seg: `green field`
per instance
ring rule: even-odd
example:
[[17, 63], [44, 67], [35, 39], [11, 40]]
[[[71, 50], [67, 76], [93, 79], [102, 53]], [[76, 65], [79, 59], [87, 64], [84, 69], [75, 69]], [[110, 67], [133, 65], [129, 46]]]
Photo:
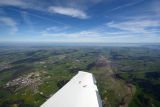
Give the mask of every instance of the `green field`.
[[34, 47], [23, 49], [7, 49], [1, 48], [0, 53], [0, 107], [38, 107], [57, 91], [75, 75], [80, 70], [93, 73], [97, 81], [97, 85], [103, 102], [103, 107], [143, 107], [158, 107], [160, 104], [160, 54], [160, 49], [156, 47], [156, 48], [147, 47], [142, 47]]

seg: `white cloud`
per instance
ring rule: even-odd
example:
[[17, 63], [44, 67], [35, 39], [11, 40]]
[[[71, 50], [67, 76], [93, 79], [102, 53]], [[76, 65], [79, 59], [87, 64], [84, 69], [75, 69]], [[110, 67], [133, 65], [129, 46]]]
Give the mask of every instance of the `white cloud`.
[[[73, 28], [67, 27], [60, 27], [54, 26], [52, 27], [46, 28], [46, 30], [45, 31], [41, 33], [41, 35], [43, 38], [43, 40], [49, 41], [64, 42], [98, 42], [103, 41], [98, 37], [101, 36], [98, 32], [90, 31], [86, 31], [88, 30], [84, 31], [70, 32], [65, 32], [68, 30]], [[59, 28], [64, 29], [61, 31], [59, 31]], [[49, 32], [52, 31], [54, 32]]]
[[[55, 13], [64, 15], [73, 17], [77, 18], [84, 19], [88, 18], [88, 15], [83, 11], [82, 10], [81, 8], [80, 10], [81, 5], [79, 6], [76, 4], [72, 5], [72, 6], [65, 4], [64, 4], [61, 6], [50, 6], [50, 4], [46, 2], [42, 1], [39, 2], [34, 0], [33, 1], [31, 0], [0, 0], [0, 6], [11, 6], [18, 7], [24, 9], [30, 9], [46, 12]], [[54, 2], [53, 0], [53, 5], [56, 4], [55, 0]], [[77, 8], [78, 6], [79, 8], [79, 9]], [[76, 9], [75, 7], [76, 5]]]
[[110, 10], [110, 12], [124, 8], [128, 7], [133, 6], [144, 1], [145, 0], [141, 0], [141, 1], [134, 2], [122, 5], [119, 6]]
[[44, 36], [52, 37], [67, 38], [96, 38], [101, 36], [103, 35], [98, 32], [94, 31], [79, 31], [81, 32], [76, 32], [68, 33], [62, 32], [64, 33], [58, 32], [56, 33], [42, 32], [43, 37]]
[[8, 17], [0, 17], [0, 24], [3, 24], [10, 27], [11, 29], [11, 33], [14, 33], [18, 31], [17, 24], [12, 18]]
[[64, 27], [60, 26], [54, 26], [46, 28], [46, 32], [60, 32], [68, 29], [70, 27], [68, 26], [62, 26]]
[[[42, 35], [47, 38], [53, 38], [58, 41], [59, 40], [68, 41], [68, 40], [72, 41], [87, 42], [99, 42], [103, 43], [112, 42], [119, 43], [117, 42], [132, 43], [146, 43], [144, 42], [153, 43], [157, 43], [160, 41], [160, 37], [159, 37], [157, 32], [160, 32], [156, 28], [160, 26], [160, 22], [157, 20], [152, 20], [140, 18], [139, 20], [132, 19], [120, 22], [110, 22], [106, 24], [108, 25], [103, 25], [96, 27], [92, 29], [82, 31], [67, 33], [63, 31], [61, 32], [44, 32]], [[114, 28], [118, 29], [120, 30], [113, 30]], [[53, 28], [54, 30], [58, 28]], [[153, 29], [150, 28], [154, 27], [153, 28]], [[50, 30], [52, 29], [47, 29]]]
[[144, 20], [132, 20], [119, 22], [115, 23], [117, 22], [111, 22], [107, 23], [107, 26], [113, 28], [115, 28], [121, 30], [128, 31], [128, 33], [147, 33], [151, 32], [149, 28], [154, 27], [160, 27], [160, 21], [156, 20], [152, 20], [146, 19]]
[[54, 34], [59, 34], [59, 33], [67, 31], [70, 27], [71, 26], [64, 26], [66, 25], [60, 26], [56, 25], [58, 26], [53, 26], [45, 28], [44, 30], [40, 32], [43, 36], [46, 36]]
[[98, 32], [94, 31], [80, 31], [82, 32], [70, 33], [49, 33], [43, 34], [43, 36], [44, 40], [60, 42], [79, 42], [84, 43], [82, 42], [91, 43], [159, 43], [160, 39], [160, 37], [155, 35], [149, 35], [151, 34], [147, 35], [148, 34], [143, 35], [143, 34], [141, 35], [127, 34], [128, 33], [120, 35], [115, 33], [116, 34], [108, 33], [104, 33], [106, 34], [96, 31]]
[[27, 6], [27, 3], [21, 0], [0, 0], [0, 6], [15, 6], [19, 7], [24, 8]]
[[52, 37], [53, 39], [54, 37], [54, 41], [63, 42], [85, 42], [90, 43], [88, 42], [92, 43], [93, 41], [93, 43], [97, 42], [99, 43], [104, 41], [104, 40], [103, 38], [102, 40], [96, 32], [82, 31], [83, 32], [69, 33], [49, 33], [43, 34], [44, 40], [47, 39], [53, 41]]
[[73, 8], [63, 7], [52, 6], [48, 8], [48, 11], [51, 13], [55, 13], [64, 15], [73, 17], [83, 19], [89, 18], [88, 17], [87, 15], [84, 11]]

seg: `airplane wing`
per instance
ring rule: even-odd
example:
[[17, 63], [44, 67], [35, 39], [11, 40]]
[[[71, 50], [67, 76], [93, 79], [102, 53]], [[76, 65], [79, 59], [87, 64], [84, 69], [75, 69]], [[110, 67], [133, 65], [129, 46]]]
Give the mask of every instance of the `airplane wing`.
[[43, 107], [102, 107], [102, 102], [100, 98], [96, 84], [96, 82], [92, 74], [87, 72], [79, 71], [77, 75], [76, 75], [64, 86], [50, 98], [44, 103], [40, 106]]

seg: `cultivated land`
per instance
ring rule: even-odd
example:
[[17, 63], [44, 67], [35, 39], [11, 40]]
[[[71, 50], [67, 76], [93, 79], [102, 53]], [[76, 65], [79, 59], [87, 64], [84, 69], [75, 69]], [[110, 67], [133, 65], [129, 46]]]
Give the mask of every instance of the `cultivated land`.
[[98, 87], [101, 97], [103, 101], [103, 107], [158, 107], [160, 103], [160, 45], [149, 45], [147, 46], [142, 46], [118, 47], [114, 46], [92, 47], [68, 47], [44, 46], [24, 47], [26, 48], [14, 47], [0, 47], [0, 107], [39, 107], [43, 103], [75, 75], [76, 75], [79, 70], [81, 70], [93, 73], [96, 78]]

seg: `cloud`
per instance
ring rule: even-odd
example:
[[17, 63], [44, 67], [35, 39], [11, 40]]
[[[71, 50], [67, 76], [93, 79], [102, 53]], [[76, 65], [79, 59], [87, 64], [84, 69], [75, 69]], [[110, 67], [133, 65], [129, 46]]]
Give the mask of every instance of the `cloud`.
[[49, 32], [60, 32], [68, 29], [70, 27], [68, 26], [62, 26], [64, 27], [60, 26], [54, 26], [46, 28], [46, 31]]
[[0, 6], [14, 6], [18, 7], [25, 8], [27, 7], [27, 3], [21, 0], [0, 0]]
[[[143, 18], [139, 18], [141, 19], [132, 19], [124, 21], [118, 22], [110, 22], [106, 24], [108, 25], [103, 25], [96, 27], [92, 29], [82, 31], [78, 32], [74, 32], [68, 33], [62, 32], [52, 33], [46, 32], [42, 34], [44, 36], [42, 37], [51, 38], [49, 39], [54, 38], [54, 40], [59, 41], [63, 40], [64, 43], [64, 41], [77, 42], [86, 42], [105, 43], [109, 42], [118, 43], [159, 43], [160, 39], [159, 34], [160, 33], [158, 29], [156, 29], [160, 27], [160, 22], [159, 20], [155, 20]], [[113, 30], [114, 29], [118, 29], [117, 30]], [[113, 29], [112, 30], [108, 30], [111, 29]]]
[[[86, 30], [78, 32], [73, 32], [69, 33], [62, 31], [64, 32], [48, 32], [50, 31], [47, 32], [48, 31], [42, 32], [43, 37], [44, 36], [52, 37], [67, 38], [95, 38], [103, 36], [102, 35], [100, 32], [91, 30]], [[50, 30], [50, 28], [48, 29]], [[54, 29], [55, 31], [55, 28]], [[57, 31], [57, 28], [56, 29]]]
[[27, 26], [29, 29], [29, 30], [34, 31], [34, 27], [32, 22], [29, 16], [28, 12], [24, 11], [22, 11], [21, 14], [22, 17], [24, 22]]
[[47, 27], [46, 29], [41, 32], [40, 33], [44, 36], [52, 34], [55, 34], [67, 31], [70, 27], [71, 26], [64, 26], [66, 25], [61, 26], [57, 26], [59, 25], [55, 26]]
[[11, 28], [11, 32], [14, 33], [18, 31], [17, 24], [12, 18], [8, 17], [0, 17], [0, 23], [10, 27]]
[[111, 22], [107, 23], [107, 26], [111, 28], [114, 28], [125, 31], [128, 31], [128, 33], [147, 33], [151, 32], [151, 28], [156, 29], [158, 27], [160, 27], [160, 21], [158, 20], [144, 19], [146, 20], [132, 20], [117, 22]]
[[[102, 25], [86, 30], [81, 31], [73, 32], [68, 33], [64, 31], [58, 32], [45, 32], [41, 35], [44, 37], [49, 38], [53, 38], [58, 41], [58, 40], [69, 41], [67, 40], [73, 41], [86, 42], [100, 42], [104, 43], [111, 42], [119, 43], [117, 42], [128, 43], [146, 43], [144, 42], [153, 43], [159, 43], [160, 39], [159, 35], [158, 34], [159, 30], [156, 28], [160, 27], [160, 21], [151, 19], [143, 18], [133, 19], [136, 17], [132, 18], [130, 18], [123, 21], [117, 22], [113, 22], [113, 21], [106, 24]], [[53, 30], [58, 29], [54, 27], [50, 29], [50, 28], [47, 30]], [[69, 29], [68, 29], [66, 30], [71, 30]]]
[[84, 11], [73, 8], [64, 7], [52, 6], [48, 8], [48, 11], [51, 13], [55, 13], [64, 15], [73, 17], [81, 19], [87, 19], [88, 17], [86, 13]]
[[134, 2], [122, 5], [119, 6], [110, 10], [110, 12], [118, 10], [124, 8], [128, 7], [133, 6], [144, 1], [145, 0], [141, 0], [141, 1]]
[[[0, 0], [0, 7], [9, 6], [8, 9], [15, 11], [20, 12], [25, 23], [31, 31], [33, 29], [34, 25], [30, 19], [33, 17], [36, 17], [36, 19], [42, 19], [46, 22], [53, 22], [51, 23], [46, 23], [46, 25], [39, 23], [37, 28], [34, 32], [41, 35], [36, 37], [48, 38], [50, 40], [54, 40], [54, 39], [66, 41], [68, 40], [72, 41], [73, 40], [79, 41], [102, 42], [112, 41], [113, 42], [118, 41], [129, 42], [127, 41], [134, 42], [138, 41], [141, 42], [140, 40], [152, 41], [160, 41], [160, 37], [157, 36], [160, 34], [159, 27], [160, 29], [160, 21], [154, 15], [158, 16], [160, 12], [159, 0], [150, 4], [146, 5], [147, 3], [139, 7], [137, 4], [142, 2], [145, 0], [140, 0], [126, 4], [120, 5], [109, 11], [115, 11], [121, 9], [126, 9], [131, 6], [135, 7], [135, 14], [133, 10], [133, 15], [129, 15], [124, 13], [116, 14], [118, 18], [114, 18], [115, 14], [112, 16], [113, 12], [108, 19], [114, 20], [106, 24], [99, 24], [102, 23], [107, 23], [100, 19], [103, 19], [103, 15], [98, 17], [99, 13], [95, 13], [94, 10], [92, 15], [96, 17], [92, 17], [94, 20], [88, 20], [88, 25], [82, 28], [78, 28], [75, 23], [71, 23], [69, 27], [66, 23], [66, 20], [60, 21], [56, 21], [53, 15], [49, 15], [48, 13], [55, 14], [59, 14], [72, 17], [81, 19], [85, 19], [90, 18], [86, 10], [90, 10], [89, 13], [93, 11], [89, 9], [103, 9], [99, 8], [100, 4], [97, 4], [103, 0], [50, 0], [50, 3], [43, 0]], [[12, 19], [8, 17], [3, 17], [0, 15], [0, 24], [10, 27], [12, 32], [17, 32], [18, 30], [17, 23]], [[37, 15], [36, 12], [32, 11], [26, 12], [21, 12], [28, 9], [39, 11]], [[152, 12], [147, 13], [142, 13], [139, 17], [138, 11], [144, 12], [147, 10]], [[39, 26], [47, 28], [43, 31], [39, 31]], [[96, 20], [97, 17], [102, 22], [97, 21], [93, 25], [92, 22]], [[21, 9], [13, 8], [9, 8], [10, 6], [15, 6]], [[45, 12], [48, 14], [40, 14], [39, 12]], [[82, 24], [83, 26], [86, 22], [84, 20]], [[80, 31], [83, 29], [87, 29], [88, 30]], [[99, 10], [103, 13], [104, 10]], [[108, 3], [108, 0], [107, 0], [105, 3]], [[110, 2], [115, 0], [109, 0]], [[106, 11], [108, 9], [106, 6]], [[5, 16], [8, 14], [3, 14]], [[94, 7], [96, 3], [97, 5]], [[2, 13], [0, 10], [1, 15]], [[147, 14], [149, 15], [146, 17]]]
[[[80, 5], [77, 4], [80, 2], [67, 2], [67, 4], [64, 0], [63, 3], [59, 6], [50, 6], [50, 3], [46, 2], [45, 2], [41, 0], [39, 2], [35, 0], [31, 1], [33, 0], [0, 0], [0, 6], [11, 6], [18, 7], [24, 9], [30, 9], [39, 11], [43, 12], [47, 12], [60, 14], [73, 17], [81, 19], [85, 19], [89, 17], [88, 16], [82, 9], [83, 9], [82, 3], [84, 5], [86, 5], [86, 1], [85, 3], [84, 1], [80, 3]], [[53, 5], [55, 5], [60, 2], [56, 1], [52, 1]], [[95, 2], [97, 3], [98, 1], [96, 0]], [[91, 4], [93, 3], [94, 5], [93, 1]]]
[[[97, 32], [83, 31], [80, 32], [70, 33], [61, 32], [63, 33], [59, 32], [60, 33], [44, 33], [42, 34], [44, 38], [45, 41], [46, 39], [50, 41], [65, 42], [85, 42], [90, 43], [88, 42], [92, 43], [97, 42], [99, 43], [105, 40], [101, 38]], [[52, 39], [53, 37], [54, 39], [54, 40]]]
[[64, 42], [79, 42], [84, 43], [82, 42], [91, 43], [159, 43], [160, 39], [160, 37], [155, 35], [136, 35], [127, 33], [125, 34], [121, 34], [119, 35], [118, 31], [116, 35], [116, 33], [104, 33], [106, 34], [97, 31], [93, 31], [91, 30], [89, 31], [84, 31], [73, 33], [49, 33], [43, 34], [43, 39], [47, 41]]
[[154, 0], [156, 1], [152, 2], [151, 6], [152, 10], [154, 13], [154, 14], [159, 16], [160, 18], [160, 1], [158, 0]]

